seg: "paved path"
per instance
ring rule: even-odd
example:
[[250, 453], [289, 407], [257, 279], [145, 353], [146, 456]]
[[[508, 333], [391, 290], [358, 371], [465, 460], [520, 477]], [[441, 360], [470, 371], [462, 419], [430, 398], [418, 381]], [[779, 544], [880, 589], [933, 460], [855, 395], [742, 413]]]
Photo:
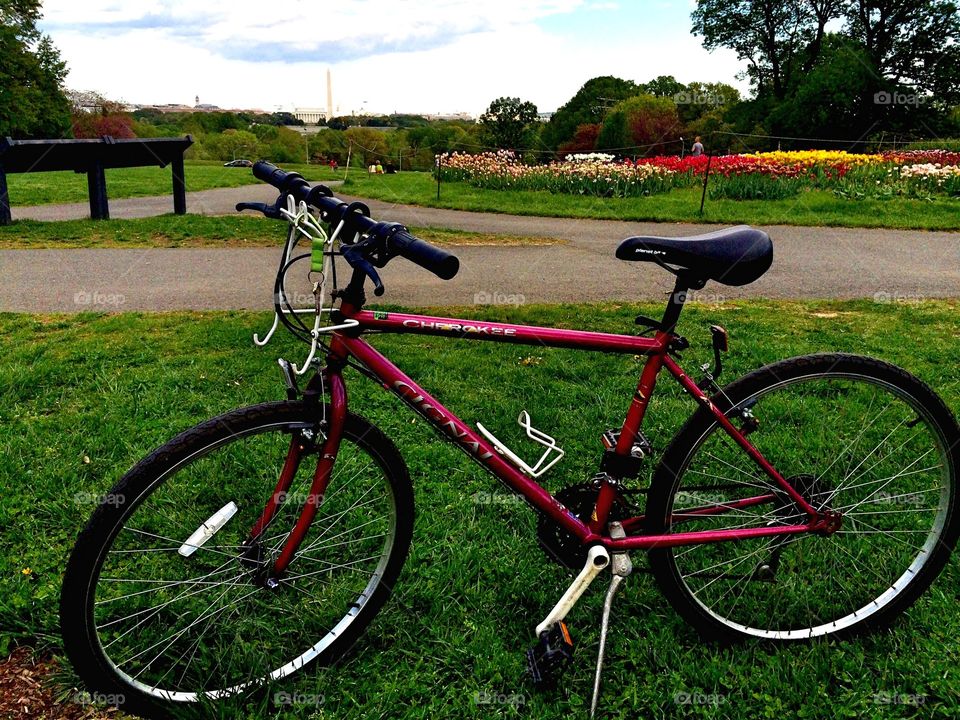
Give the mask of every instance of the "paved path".
[[[638, 234], [677, 236], [705, 231], [716, 226], [523, 217], [401, 206], [369, 201], [374, 217], [420, 226], [447, 227], [474, 231], [563, 238], [566, 244], [550, 246], [489, 247], [467, 246], [452, 249], [461, 258], [461, 273], [446, 283], [399, 258], [382, 272], [387, 291], [383, 301], [413, 305], [446, 305], [491, 302], [527, 302], [628, 301], [661, 298], [671, 287], [669, 275], [652, 264], [619, 262], [612, 254], [621, 238]], [[148, 249], [0, 250], [0, 310], [29, 311], [224, 309], [269, 308], [280, 243], [276, 249]], [[711, 283], [694, 297], [708, 303], [743, 297], [794, 298], [872, 298], [882, 301], [960, 296], [960, 233], [776, 226], [765, 228], [775, 241], [775, 264], [762, 279], [741, 289]], [[265, 185], [187, 194], [189, 211], [211, 214], [231, 212], [237, 200], [272, 200], [275, 192]], [[169, 212], [169, 197], [111, 201], [112, 217], [134, 217]], [[13, 209], [16, 218], [59, 219], [84, 216], [85, 204]], [[293, 289], [306, 294], [304, 282]]]

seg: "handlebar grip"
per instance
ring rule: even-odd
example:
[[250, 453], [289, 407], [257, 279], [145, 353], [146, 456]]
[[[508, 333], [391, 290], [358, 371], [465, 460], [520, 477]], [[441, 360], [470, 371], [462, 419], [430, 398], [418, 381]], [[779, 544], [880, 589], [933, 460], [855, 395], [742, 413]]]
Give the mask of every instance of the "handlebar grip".
[[[281, 184], [287, 173], [281, 170], [276, 166], [266, 161], [261, 160], [254, 163], [252, 170], [253, 174], [257, 179], [277, 187]], [[273, 179], [279, 175], [280, 176], [276, 181]]]
[[391, 248], [404, 257], [445, 280], [451, 279], [458, 273], [460, 264], [458, 257], [413, 236], [406, 232], [400, 231], [391, 235], [389, 241]]
[[309, 183], [298, 173], [284, 171], [271, 163], [260, 160], [253, 165], [252, 172], [256, 178], [277, 188], [282, 192], [291, 194], [298, 200], [305, 200], [310, 190]]

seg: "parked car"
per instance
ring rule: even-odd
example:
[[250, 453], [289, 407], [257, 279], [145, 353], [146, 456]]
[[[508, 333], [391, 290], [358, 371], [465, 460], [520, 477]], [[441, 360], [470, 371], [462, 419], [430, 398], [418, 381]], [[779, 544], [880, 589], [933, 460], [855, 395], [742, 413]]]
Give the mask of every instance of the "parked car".
[[253, 162], [249, 160], [245, 159], [237, 159], [224, 163], [224, 167], [253, 167]]

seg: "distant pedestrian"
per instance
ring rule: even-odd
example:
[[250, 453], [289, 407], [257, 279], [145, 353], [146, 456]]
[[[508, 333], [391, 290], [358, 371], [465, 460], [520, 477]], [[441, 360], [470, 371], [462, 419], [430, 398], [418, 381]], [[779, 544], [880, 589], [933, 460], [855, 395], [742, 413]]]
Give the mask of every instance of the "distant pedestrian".
[[334, 158], [329, 161], [329, 165], [331, 170], [333, 171], [337, 171], [338, 169], [338, 161]]
[[376, 173], [377, 174], [384, 174], [384, 169], [382, 163], [378, 160], [375, 167]]
[[701, 137], [696, 135], [694, 143], [691, 149], [691, 156], [698, 157], [704, 155], [704, 147], [701, 141]]

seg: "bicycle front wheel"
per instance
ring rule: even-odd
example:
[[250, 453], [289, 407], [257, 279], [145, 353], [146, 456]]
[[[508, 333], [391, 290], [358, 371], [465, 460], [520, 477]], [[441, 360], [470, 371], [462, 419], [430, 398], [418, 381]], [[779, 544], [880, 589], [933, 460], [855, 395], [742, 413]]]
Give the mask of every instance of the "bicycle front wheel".
[[[323, 436], [322, 429], [299, 402], [278, 402], [240, 409], [204, 423], [176, 437], [136, 465], [102, 501], [78, 539], [67, 568], [61, 600], [61, 625], [67, 655], [90, 689], [123, 698], [125, 708], [147, 711], [237, 694], [291, 674], [313, 660], [331, 662], [345, 653], [384, 603], [401, 570], [411, 539], [414, 500], [405, 464], [391, 441], [365, 420], [349, 414], [334, 469], [316, 517], [291, 564], [275, 588], [263, 581], [308, 496]], [[305, 448], [281, 508], [253, 546], [245, 542], [271, 497], [293, 443]], [[187, 541], [203, 526], [218, 528], [199, 548]]]
[[[725, 387], [713, 401], [812, 506], [841, 514], [841, 528], [832, 534], [803, 533], [650, 550], [651, 567], [664, 594], [682, 616], [708, 638], [730, 640], [747, 636], [784, 640], [850, 634], [886, 625], [913, 603], [943, 568], [957, 539], [960, 523], [956, 509], [957, 471], [960, 466], [960, 433], [951, 412], [930, 388], [901, 369], [874, 359], [835, 354], [790, 359], [762, 368]], [[647, 511], [648, 530], [652, 534], [799, 525], [807, 516], [722, 429], [714, 416], [702, 408], [688, 421], [666, 451], [653, 481]]]

